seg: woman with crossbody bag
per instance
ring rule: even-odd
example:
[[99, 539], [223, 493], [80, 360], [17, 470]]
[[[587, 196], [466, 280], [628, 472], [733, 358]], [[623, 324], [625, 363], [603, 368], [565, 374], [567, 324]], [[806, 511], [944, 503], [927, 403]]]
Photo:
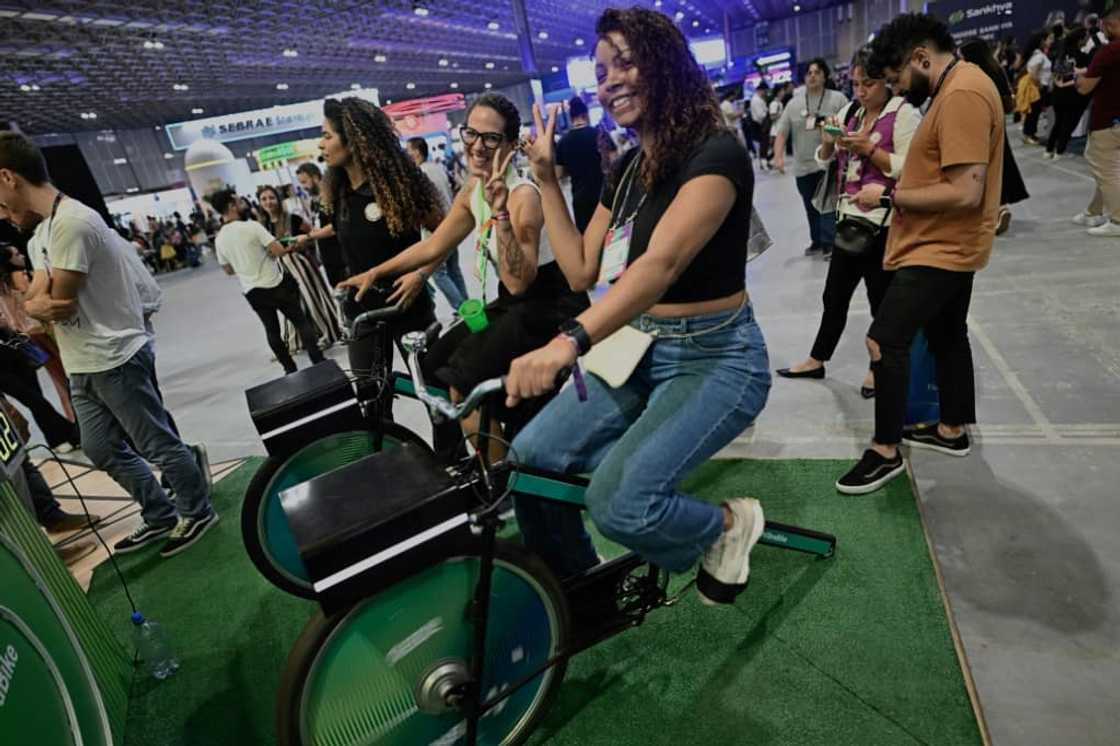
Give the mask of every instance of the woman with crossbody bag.
[[[746, 150], [723, 123], [718, 103], [680, 30], [665, 15], [639, 8], [607, 10], [598, 20], [595, 62], [599, 99], [615, 122], [638, 133], [640, 145], [618, 160], [587, 230], [581, 235], [571, 218], [554, 173], [555, 107], [546, 125], [535, 107], [536, 136], [526, 150], [540, 186], [545, 226], [562, 272], [577, 291], [600, 282], [610, 287], [595, 304], [560, 326], [561, 333], [544, 346], [512, 361], [506, 383], [508, 405], [553, 391], [558, 374], [584, 357], [589, 375], [574, 370], [575, 385], [563, 389], [515, 438], [510, 455], [523, 465], [574, 474], [592, 474], [585, 499], [592, 519], [603, 534], [670, 572], [685, 573], [701, 560], [697, 586], [705, 603], [731, 603], [747, 584], [750, 551], [763, 531], [763, 511], [758, 499], [739, 497], [716, 506], [681, 492], [679, 482], [694, 468], [740, 435], [763, 410], [770, 387], [766, 347], [745, 288], [744, 273], [754, 180]], [[555, 503], [514, 497], [522, 537], [562, 577], [585, 570], [599, 562], [578, 512]]]
[[[836, 120], [826, 124], [817, 158], [823, 165], [835, 159], [841, 181], [836, 240], [822, 299], [824, 308], [820, 325], [809, 358], [795, 366], [776, 370], [780, 376], [792, 379], [824, 379], [826, 362], [831, 358], [845, 327], [852, 297], [860, 281], [864, 282], [873, 318], [890, 282], [890, 274], [883, 269], [883, 259], [890, 222], [889, 208], [880, 206], [881, 197], [890, 193], [901, 173], [911, 139], [920, 119], [918, 111], [901, 97], [893, 97], [884, 80], [866, 77], [867, 49], [862, 49], [854, 56], [850, 69], [856, 100], [848, 106], [858, 108], [853, 117], [848, 110], [841, 111]], [[869, 369], [861, 387], [861, 396], [871, 399], [875, 393], [873, 375]], [[846, 122], [846, 134], [838, 136], [839, 122]]]

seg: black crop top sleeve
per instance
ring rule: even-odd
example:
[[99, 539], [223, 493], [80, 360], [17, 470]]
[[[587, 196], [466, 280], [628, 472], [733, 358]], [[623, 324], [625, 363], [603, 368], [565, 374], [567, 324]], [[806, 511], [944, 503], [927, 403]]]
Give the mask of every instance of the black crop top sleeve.
[[[745, 148], [730, 131], [719, 131], [696, 146], [675, 174], [668, 176], [642, 201], [643, 190], [639, 179], [635, 179], [624, 204], [619, 204], [612, 218], [612, 224], [628, 217], [637, 209], [632, 235], [628, 263], [632, 264], [645, 252], [654, 229], [683, 185], [699, 176], [714, 175], [726, 177], [735, 188], [736, 197], [731, 209], [715, 233], [677, 280], [660, 299], [660, 303], [692, 303], [726, 297], [744, 289], [746, 256], [753, 192], [753, 170]], [[625, 185], [620, 185], [622, 175], [637, 154], [637, 147], [618, 160], [614, 172], [604, 185], [601, 202], [608, 210], [613, 206], [616, 189], [622, 186], [622, 196], [627, 192]]]

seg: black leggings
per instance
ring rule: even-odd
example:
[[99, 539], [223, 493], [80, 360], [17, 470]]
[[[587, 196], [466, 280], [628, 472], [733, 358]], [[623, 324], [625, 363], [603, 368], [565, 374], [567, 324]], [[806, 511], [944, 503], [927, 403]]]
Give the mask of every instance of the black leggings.
[[79, 444], [78, 426], [60, 414], [44, 396], [37, 377], [37, 371], [23, 360], [22, 353], [5, 347], [0, 347], [0, 393], [7, 394], [18, 401], [27, 408], [47, 441], [47, 445], [53, 448], [64, 443]]
[[860, 280], [864, 282], [872, 316], [874, 319], [890, 282], [891, 274], [883, 269], [883, 260], [888, 232], [885, 228], [880, 233], [873, 248], [865, 255], [855, 256], [838, 249], [833, 251], [822, 299], [824, 308], [818, 332], [810, 354], [815, 360], [826, 361], [830, 359], [845, 328], [851, 300]]
[[264, 327], [269, 346], [287, 374], [298, 369], [283, 340], [277, 315], [279, 310], [296, 328], [305, 349], [308, 353], [313, 364], [323, 361], [324, 357], [319, 348], [315, 331], [313, 326], [302, 310], [298, 284], [286, 273], [282, 282], [274, 288], [255, 288], [246, 293], [246, 298], [252, 308], [258, 315]]
[[950, 271], [928, 267], [905, 267], [895, 272], [868, 336], [879, 344], [882, 359], [871, 364], [876, 380], [875, 416], [875, 442], [884, 445], [899, 444], [905, 418], [910, 370], [910, 347], [919, 329], [924, 330], [930, 349], [936, 361], [936, 373], [940, 403], [940, 421], [947, 426], [960, 426], [976, 422], [974, 372], [967, 327], [967, 318], [975, 273]]

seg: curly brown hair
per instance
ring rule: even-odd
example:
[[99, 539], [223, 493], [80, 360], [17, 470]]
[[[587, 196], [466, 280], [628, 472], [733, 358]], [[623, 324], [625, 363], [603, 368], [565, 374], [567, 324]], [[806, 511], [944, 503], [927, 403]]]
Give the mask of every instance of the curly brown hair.
[[[369, 102], [355, 97], [348, 97], [340, 100], [328, 99], [324, 106], [324, 115], [358, 164], [383, 213], [390, 232], [396, 236], [419, 228], [434, 213], [440, 212], [438, 196], [431, 182], [400, 146], [399, 137], [391, 120], [381, 109]], [[352, 187], [344, 168], [329, 167], [321, 186], [322, 202], [326, 210], [334, 213]]]
[[717, 100], [704, 70], [693, 57], [685, 37], [667, 16], [644, 8], [634, 7], [628, 9], [608, 9], [598, 19], [595, 30], [599, 40], [611, 44], [607, 34], [618, 32], [626, 39], [638, 70], [642, 86], [643, 119], [654, 124], [641, 133], [644, 157], [640, 170], [643, 185], [647, 192], [679, 168], [697, 145], [715, 132], [725, 129]]

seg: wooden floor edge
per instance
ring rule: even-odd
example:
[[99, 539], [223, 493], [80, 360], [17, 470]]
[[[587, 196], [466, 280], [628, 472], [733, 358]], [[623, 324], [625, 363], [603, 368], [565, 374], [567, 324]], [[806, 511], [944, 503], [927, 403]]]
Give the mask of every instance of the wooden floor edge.
[[911, 461], [906, 459], [907, 473], [919, 515], [922, 531], [934, 570], [940, 595], [949, 625], [953, 642], [973, 711], [977, 721], [984, 746], [993, 746], [987, 722], [953, 610], [951, 601], [947, 593], [941, 568], [927, 522], [923, 504]]

